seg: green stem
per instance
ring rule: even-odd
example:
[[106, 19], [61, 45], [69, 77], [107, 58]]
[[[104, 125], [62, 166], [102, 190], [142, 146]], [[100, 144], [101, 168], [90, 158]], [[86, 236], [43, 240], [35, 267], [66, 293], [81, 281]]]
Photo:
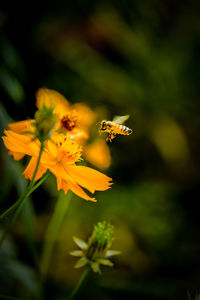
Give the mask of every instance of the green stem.
[[[21, 211], [21, 210], [26, 202], [26, 201], [34, 189], [34, 183], [35, 179], [39, 166], [41, 158], [42, 153], [44, 148], [44, 144], [45, 143], [41, 142], [40, 150], [37, 161], [36, 166], [34, 171], [33, 176], [29, 185], [22, 196], [19, 199], [16, 203], [17, 203], [17, 205], [15, 204], [13, 205], [16, 210], [10, 221], [5, 229], [5, 230], [0, 240], [0, 246], [1, 246], [12, 226], [17, 218]], [[5, 217], [5, 213], [6, 213], [5, 211], [4, 215]], [[10, 213], [10, 210], [9, 211]], [[1, 216], [2, 218], [2, 215]]]
[[70, 300], [74, 298], [80, 289], [82, 285], [86, 279], [90, 271], [90, 266], [87, 266], [82, 274], [82, 275], [77, 284], [67, 299], [68, 300]]
[[45, 280], [48, 269], [51, 256], [53, 249], [58, 233], [66, 215], [67, 210], [72, 196], [72, 194], [69, 190], [66, 196], [62, 190], [59, 195], [53, 215], [48, 226], [45, 238], [42, 255], [41, 260], [40, 268], [43, 281]]
[[33, 187], [35, 179], [39, 166], [41, 158], [42, 153], [44, 149], [44, 142], [41, 142], [40, 150], [36, 165], [33, 175], [33, 176], [29, 185], [28, 189], [30, 189], [30, 191]]

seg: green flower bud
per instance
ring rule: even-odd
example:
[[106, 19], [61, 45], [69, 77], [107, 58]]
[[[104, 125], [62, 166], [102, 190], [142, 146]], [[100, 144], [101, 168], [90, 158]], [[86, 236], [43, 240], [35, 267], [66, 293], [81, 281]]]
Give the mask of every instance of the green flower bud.
[[57, 119], [57, 114], [56, 116], [53, 112], [53, 108], [48, 108], [44, 106], [41, 109], [36, 111], [35, 116], [35, 121], [34, 125], [36, 129], [35, 130], [35, 134], [37, 138], [41, 141], [45, 141], [45, 140], [50, 138], [52, 129], [53, 129], [56, 123]]
[[100, 222], [94, 226], [94, 230], [89, 238], [87, 243], [75, 237], [74, 236], [74, 240], [77, 245], [82, 250], [76, 250], [69, 253], [74, 256], [80, 257], [75, 266], [75, 268], [79, 268], [89, 264], [94, 272], [101, 272], [100, 268], [100, 264], [108, 266], [113, 266], [113, 263], [108, 259], [112, 256], [120, 254], [120, 252], [115, 250], [110, 250], [111, 245], [112, 245], [114, 229], [112, 225], [105, 222]]

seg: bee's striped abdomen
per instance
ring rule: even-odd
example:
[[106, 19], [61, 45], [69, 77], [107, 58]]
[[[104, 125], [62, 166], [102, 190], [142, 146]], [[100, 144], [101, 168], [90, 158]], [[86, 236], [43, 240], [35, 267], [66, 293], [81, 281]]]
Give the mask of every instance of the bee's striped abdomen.
[[128, 135], [132, 133], [132, 130], [126, 126], [122, 125], [118, 125], [118, 131], [117, 129], [118, 132], [116, 133], [124, 135]]

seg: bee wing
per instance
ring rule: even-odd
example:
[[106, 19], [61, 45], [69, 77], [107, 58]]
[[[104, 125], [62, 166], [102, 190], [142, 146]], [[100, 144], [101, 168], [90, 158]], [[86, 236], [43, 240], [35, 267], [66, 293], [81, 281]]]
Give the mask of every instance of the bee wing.
[[112, 122], [116, 123], [117, 124], [123, 124], [130, 116], [131, 115], [127, 115], [123, 116], [115, 116]]

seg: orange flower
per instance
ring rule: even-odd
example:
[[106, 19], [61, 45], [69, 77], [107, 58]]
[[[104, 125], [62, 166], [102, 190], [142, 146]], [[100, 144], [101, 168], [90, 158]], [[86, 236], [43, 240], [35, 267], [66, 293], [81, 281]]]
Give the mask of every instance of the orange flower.
[[[51, 134], [60, 133], [67, 135], [82, 144], [89, 136], [89, 127], [93, 121], [94, 123], [95, 115], [88, 106], [82, 103], [78, 103], [71, 105], [66, 99], [66, 98], [56, 91], [45, 88], [38, 89], [36, 96], [36, 105], [40, 111], [45, 107], [47, 110], [52, 109], [54, 114], [57, 116], [57, 121], [54, 127], [51, 132]], [[36, 123], [34, 119], [27, 120], [16, 122], [8, 124], [8, 128], [12, 131], [19, 134], [26, 135], [25, 139], [34, 144], [35, 142], [38, 146], [38, 140], [35, 135], [36, 131], [35, 124]], [[25, 154], [13, 151], [10, 151], [9, 154], [13, 155], [14, 159], [18, 160], [22, 158]]]
[[[57, 121], [52, 133], [62, 133], [69, 136], [74, 139], [81, 143], [86, 140], [89, 136], [89, 126], [93, 123], [95, 119], [95, 115], [90, 108], [86, 105], [82, 103], [78, 103], [71, 105], [66, 99], [66, 98], [56, 91], [45, 88], [42, 88], [37, 91], [36, 96], [36, 106], [40, 111], [44, 106], [48, 109], [52, 108], [54, 114], [58, 116]], [[33, 132], [34, 134], [35, 128], [33, 125], [35, 121], [34, 119], [24, 120], [26, 121], [15, 122], [8, 125], [9, 129], [17, 133], [23, 134], [29, 132]]]
[[36, 105], [40, 110], [44, 105], [48, 108], [52, 107], [54, 112], [54, 113], [58, 115], [58, 119], [55, 130], [58, 132], [66, 134], [70, 136], [74, 139], [82, 142], [87, 139], [88, 139], [89, 135], [89, 127], [95, 119], [95, 115], [87, 105], [81, 103], [77, 103], [73, 105], [70, 105], [66, 98], [56, 91], [45, 88], [38, 89], [36, 96]]
[[[35, 179], [36, 181], [49, 169], [56, 177], [58, 190], [63, 189], [66, 194], [69, 189], [79, 196], [87, 200], [95, 201], [95, 199], [87, 195], [81, 187], [85, 188], [93, 194], [96, 190], [102, 191], [108, 189], [111, 185], [109, 177], [95, 170], [84, 166], [76, 165], [76, 162], [81, 161], [81, 149], [77, 141], [82, 142], [88, 138], [88, 132], [90, 124], [94, 121], [94, 114], [85, 104], [76, 104], [71, 106], [67, 100], [60, 94], [53, 90], [45, 89], [41, 89], [37, 92], [36, 99], [36, 104], [40, 111], [47, 109], [53, 110], [52, 112], [58, 117], [55, 121], [51, 130], [51, 135], [50, 139], [45, 139], [44, 146], [38, 170]], [[4, 143], [15, 160], [20, 160], [25, 154], [32, 157], [24, 173], [26, 179], [32, 179], [33, 174], [36, 166], [41, 144], [35, 133], [36, 127], [35, 128], [36, 120], [27, 120], [9, 124], [8, 126], [10, 130], [5, 130], [3, 138]]]
[[[77, 165], [75, 163], [81, 160], [81, 149], [79, 145], [68, 136], [61, 134], [54, 134], [51, 140], [47, 140], [45, 143], [45, 147], [41, 157], [40, 165], [37, 172], [35, 180], [38, 180], [46, 171], [48, 168], [56, 177], [58, 190], [63, 189], [66, 194], [68, 190], [71, 190], [80, 197], [86, 200], [96, 201], [95, 199], [87, 195], [81, 187], [85, 188], [92, 193], [96, 191], [103, 191], [109, 188], [111, 184], [111, 178], [108, 177], [100, 172], [88, 167]], [[32, 141], [30, 136], [17, 133], [7, 129], [3, 138], [4, 143], [9, 150], [11, 154], [15, 153], [14, 158], [22, 157], [26, 154], [32, 157], [24, 173], [25, 177], [31, 179], [33, 175], [36, 165], [40, 147], [40, 140]]]

